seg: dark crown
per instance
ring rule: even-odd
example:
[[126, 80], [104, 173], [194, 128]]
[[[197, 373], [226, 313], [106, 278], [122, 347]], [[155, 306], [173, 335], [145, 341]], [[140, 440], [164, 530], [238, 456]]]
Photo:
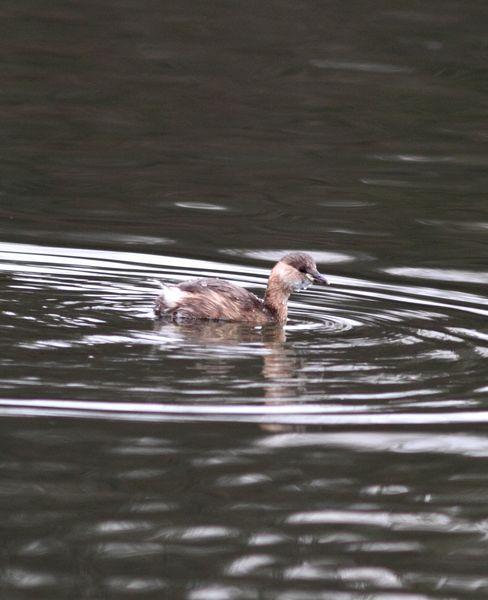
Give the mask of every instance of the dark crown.
[[299, 270], [303, 270], [307, 271], [315, 269], [316, 267], [315, 263], [311, 256], [306, 253], [300, 252], [293, 252], [283, 257], [280, 261], [293, 267]]

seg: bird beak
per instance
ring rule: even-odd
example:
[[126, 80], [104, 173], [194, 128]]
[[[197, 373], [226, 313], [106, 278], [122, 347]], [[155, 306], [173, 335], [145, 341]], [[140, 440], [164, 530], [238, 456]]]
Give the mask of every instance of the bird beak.
[[311, 273], [307, 273], [307, 276], [313, 283], [321, 285], [329, 285], [329, 281], [321, 274], [315, 269], [311, 271], [309, 272]]

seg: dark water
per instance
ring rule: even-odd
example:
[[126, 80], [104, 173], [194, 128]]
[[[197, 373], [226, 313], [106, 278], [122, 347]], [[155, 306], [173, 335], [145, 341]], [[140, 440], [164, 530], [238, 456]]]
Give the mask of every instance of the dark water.
[[[190, 600], [421, 600], [484, 599], [488, 597], [488, 324], [488, 135], [487, 6], [485, 2], [262, 2], [50, 1], [4, 1], [1, 6], [2, 85], [0, 91], [0, 506], [1, 514], [0, 595], [2, 599], [186, 598]], [[161, 279], [175, 281], [202, 275], [222, 276], [262, 294], [272, 262], [288, 250], [309, 250], [333, 284], [294, 296], [286, 331], [207, 323], [189, 327], [154, 322], [151, 309]]]

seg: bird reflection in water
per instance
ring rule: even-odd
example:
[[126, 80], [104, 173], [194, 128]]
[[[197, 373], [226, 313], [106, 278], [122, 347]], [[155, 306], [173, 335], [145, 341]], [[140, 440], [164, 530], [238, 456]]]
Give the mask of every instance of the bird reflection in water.
[[[155, 329], [160, 333], [171, 339], [177, 338], [179, 348], [185, 341], [190, 346], [222, 348], [222, 358], [216, 361], [224, 363], [226, 350], [240, 350], [244, 344], [255, 346], [255, 353], [262, 358], [262, 367], [261, 372], [264, 379], [263, 400], [265, 404], [272, 405], [285, 404], [294, 400], [303, 393], [304, 380], [297, 375], [301, 370], [301, 360], [292, 346], [286, 343], [286, 333], [282, 327], [272, 324], [261, 327], [255, 327], [245, 323], [196, 320], [189, 323], [170, 323], [162, 321], [155, 321]], [[268, 424], [262, 424], [262, 428], [268, 431], [281, 431], [291, 429], [287, 426]], [[216, 373], [222, 372], [218, 365], [214, 365], [212, 370]]]

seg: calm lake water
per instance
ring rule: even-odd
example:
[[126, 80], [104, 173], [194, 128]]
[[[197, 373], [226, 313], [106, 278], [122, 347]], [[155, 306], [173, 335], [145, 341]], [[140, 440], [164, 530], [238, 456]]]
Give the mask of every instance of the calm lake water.
[[[488, 92], [487, 51], [488, 6], [485, 1], [329, 2], [274, 0], [262, 3], [126, 0], [72, 1], [4, 0], [2, 7], [2, 61], [0, 161], [0, 505], [1, 515], [0, 596], [6, 600], [40, 599], [337, 600], [485, 600], [488, 596]], [[262, 295], [272, 262], [291, 249], [311, 252], [333, 285], [293, 296], [286, 330], [217, 323], [179, 326], [155, 321], [151, 311], [161, 280], [178, 281], [197, 276], [223, 276]]]

